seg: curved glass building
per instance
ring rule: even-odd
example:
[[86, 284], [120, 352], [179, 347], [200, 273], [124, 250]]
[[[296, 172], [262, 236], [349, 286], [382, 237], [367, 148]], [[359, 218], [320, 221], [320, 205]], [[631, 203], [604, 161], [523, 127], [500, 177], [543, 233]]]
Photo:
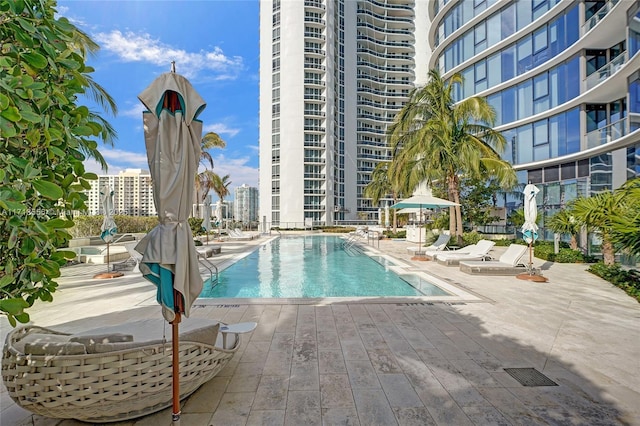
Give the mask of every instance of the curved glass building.
[[[574, 198], [617, 188], [627, 180], [640, 175], [640, 25], [640, 2], [625, 0], [593, 1], [539, 0], [498, 1], [494, 0], [430, 1], [429, 11], [430, 27], [428, 36], [432, 52], [428, 67], [437, 67], [445, 78], [458, 71], [464, 76], [464, 84], [456, 91], [457, 100], [472, 96], [485, 96], [497, 112], [497, 128], [510, 143], [503, 156], [518, 170], [521, 183], [531, 182], [539, 187], [543, 196], [543, 217], [553, 214]], [[507, 208], [517, 207], [517, 202], [504, 199]]]

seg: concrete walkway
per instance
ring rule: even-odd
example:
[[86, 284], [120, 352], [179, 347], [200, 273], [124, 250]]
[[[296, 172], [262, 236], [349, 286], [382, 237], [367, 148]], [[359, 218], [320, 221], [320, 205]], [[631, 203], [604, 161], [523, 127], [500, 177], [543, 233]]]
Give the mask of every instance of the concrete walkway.
[[[244, 338], [241, 349], [221, 373], [184, 402], [182, 418], [183, 426], [232, 425], [618, 425], [640, 425], [640, 304], [620, 290], [584, 270], [586, 265], [536, 263], [550, 282], [538, 283], [507, 277], [475, 277], [433, 262], [412, 261], [406, 251], [406, 241], [381, 240], [376, 250], [464, 291], [451, 301], [423, 298], [356, 300], [337, 302], [327, 299], [308, 301], [227, 300], [197, 301], [191, 316], [217, 319], [227, 322], [257, 321], [257, 330]], [[161, 316], [153, 286], [131, 272], [116, 280], [91, 280], [104, 265], [66, 267], [53, 303], [38, 303], [30, 312], [34, 323], [70, 332], [127, 321], [133, 318], [156, 318]], [[55, 420], [32, 415], [12, 402], [2, 387], [0, 425], [85, 425], [74, 420]], [[508, 374], [504, 368], [535, 368], [559, 386], [525, 387]], [[210, 259], [222, 266], [267, 240], [261, 240], [222, 243], [222, 253]], [[113, 425], [170, 426], [170, 409], [149, 416]], [[3, 337], [10, 328], [3, 319]], [[505, 248], [496, 248], [494, 256]]]

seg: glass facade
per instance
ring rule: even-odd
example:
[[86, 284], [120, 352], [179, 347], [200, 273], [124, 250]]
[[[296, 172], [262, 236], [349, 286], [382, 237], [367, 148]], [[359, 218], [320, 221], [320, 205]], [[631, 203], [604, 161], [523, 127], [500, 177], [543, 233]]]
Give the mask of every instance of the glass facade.
[[[443, 16], [436, 16], [435, 54], [430, 63], [439, 69], [445, 78], [459, 71], [464, 81], [456, 87], [454, 95], [457, 101], [473, 96], [484, 96], [496, 112], [496, 129], [502, 133], [508, 143], [502, 157], [513, 164], [521, 184], [534, 183], [540, 188], [541, 231], [545, 238], [553, 237], [544, 228], [544, 219], [563, 208], [575, 198], [614, 189], [626, 180], [640, 176], [640, 74], [638, 61], [640, 46], [640, 2], [598, 1], [519, 0], [499, 2], [456, 1]], [[522, 207], [522, 197], [505, 194], [501, 199], [509, 211]], [[479, 21], [469, 22], [483, 13]], [[626, 28], [618, 23], [627, 21]]]

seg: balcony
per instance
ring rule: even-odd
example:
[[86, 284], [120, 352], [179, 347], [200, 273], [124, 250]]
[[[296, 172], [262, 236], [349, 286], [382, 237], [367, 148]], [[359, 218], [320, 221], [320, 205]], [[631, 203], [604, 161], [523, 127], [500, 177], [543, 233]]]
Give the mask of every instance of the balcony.
[[626, 55], [627, 52], [625, 51], [601, 68], [589, 75], [586, 79], [586, 85], [587, 91], [604, 81], [619, 70], [627, 60]]
[[583, 36], [597, 25], [611, 10], [620, 0], [610, 0], [597, 12], [582, 25], [581, 32]]
[[624, 136], [630, 132], [628, 130], [627, 117], [609, 125], [590, 132], [586, 134], [587, 149], [592, 148], [606, 144], [616, 140]]

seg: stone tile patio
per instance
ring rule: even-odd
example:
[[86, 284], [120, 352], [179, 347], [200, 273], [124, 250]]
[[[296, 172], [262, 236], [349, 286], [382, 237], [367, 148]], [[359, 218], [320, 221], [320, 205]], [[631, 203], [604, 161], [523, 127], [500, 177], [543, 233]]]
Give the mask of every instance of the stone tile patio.
[[[244, 336], [243, 345], [224, 370], [183, 403], [182, 425], [489, 425], [640, 425], [640, 305], [617, 288], [585, 271], [586, 265], [546, 264], [536, 261], [550, 282], [536, 283], [509, 277], [475, 277], [433, 262], [411, 261], [404, 241], [381, 240], [378, 251], [406, 263], [409, 268], [428, 273], [474, 296], [447, 301], [424, 298], [350, 300], [343, 303], [317, 299], [310, 303], [235, 300], [197, 301], [192, 316], [219, 319], [225, 322], [257, 321], [258, 326], [252, 334]], [[133, 318], [155, 318], [160, 315], [153, 286], [131, 272], [115, 280], [90, 279], [102, 266], [66, 267], [53, 303], [36, 305], [31, 312], [34, 323], [72, 332], [93, 327], [124, 322]], [[81, 425], [85, 423], [34, 416], [11, 402], [3, 386], [0, 402], [0, 423], [4, 426]], [[559, 386], [525, 387], [503, 370], [511, 367], [537, 369]], [[222, 253], [211, 258], [221, 265], [232, 261], [233, 257], [266, 241], [265, 237], [253, 242], [223, 242]], [[170, 409], [153, 415], [113, 425], [171, 425]], [[2, 337], [10, 327], [3, 318]]]

